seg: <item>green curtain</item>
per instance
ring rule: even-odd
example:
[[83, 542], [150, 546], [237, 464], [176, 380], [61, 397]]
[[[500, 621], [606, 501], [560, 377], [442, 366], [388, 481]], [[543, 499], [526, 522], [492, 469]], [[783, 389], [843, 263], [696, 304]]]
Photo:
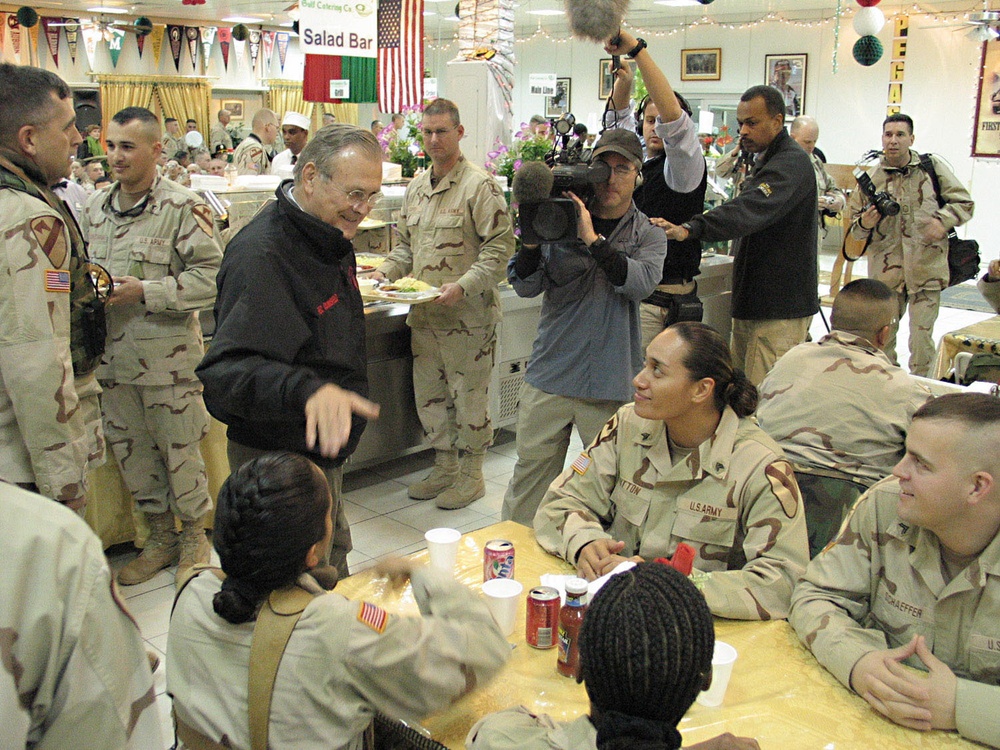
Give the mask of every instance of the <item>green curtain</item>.
[[351, 81], [350, 90], [350, 97], [345, 101], [356, 103], [373, 103], [377, 101], [377, 58], [342, 57], [342, 77]]

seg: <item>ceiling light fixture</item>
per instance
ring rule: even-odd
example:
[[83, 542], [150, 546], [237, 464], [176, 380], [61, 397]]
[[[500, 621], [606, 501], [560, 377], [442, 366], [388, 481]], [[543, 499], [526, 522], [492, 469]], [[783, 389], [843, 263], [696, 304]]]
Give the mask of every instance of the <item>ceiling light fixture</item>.
[[561, 10], [553, 9], [541, 9], [537, 10], [531, 10], [526, 12], [530, 15], [545, 16], [560, 16], [565, 14], [565, 11]]
[[670, 7], [676, 7], [697, 6], [703, 4], [696, 0], [654, 0], [654, 4]]
[[260, 18], [245, 16], [230, 16], [225, 18], [221, 19], [222, 22], [227, 23], [242, 23], [259, 24], [264, 22]]
[[970, 30], [967, 35], [967, 38], [978, 43], [993, 41], [1000, 37], [1000, 32], [989, 26], [985, 25], [981, 25]]
[[101, 6], [87, 8], [87, 12], [102, 14], [127, 14], [128, 10], [124, 8]]

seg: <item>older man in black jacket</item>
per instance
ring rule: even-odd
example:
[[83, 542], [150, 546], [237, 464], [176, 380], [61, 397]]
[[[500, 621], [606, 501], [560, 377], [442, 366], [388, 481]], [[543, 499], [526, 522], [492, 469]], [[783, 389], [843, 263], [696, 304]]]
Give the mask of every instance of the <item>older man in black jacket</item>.
[[346, 556], [352, 547], [349, 525], [340, 500], [343, 461], [355, 448], [368, 418], [377, 417], [378, 407], [366, 399], [368, 388], [363, 305], [355, 276], [355, 259], [351, 241], [359, 224], [381, 196], [381, 149], [371, 132], [352, 125], [336, 124], [321, 129], [301, 153], [291, 181], [282, 182], [273, 201], [230, 241], [217, 279], [216, 332], [197, 373], [204, 385], [205, 402], [213, 416], [228, 425], [228, 457], [232, 469], [269, 450], [289, 450], [307, 456], [325, 471], [333, 498], [331, 509], [334, 529], [329, 559], [342, 576], [348, 573]]
[[742, 96], [737, 109], [741, 149], [755, 156], [754, 165], [737, 198], [678, 226], [655, 219], [671, 239], [684, 240], [690, 237], [705, 241], [736, 239], [732, 250], [735, 256], [732, 303], [733, 324], [732, 345], [734, 364], [745, 370], [753, 384], [759, 384], [773, 364], [788, 350], [805, 340], [812, 317], [818, 310], [817, 221], [817, 190], [810, 158], [784, 129], [785, 104], [781, 92], [772, 87], [760, 85], [749, 88]]

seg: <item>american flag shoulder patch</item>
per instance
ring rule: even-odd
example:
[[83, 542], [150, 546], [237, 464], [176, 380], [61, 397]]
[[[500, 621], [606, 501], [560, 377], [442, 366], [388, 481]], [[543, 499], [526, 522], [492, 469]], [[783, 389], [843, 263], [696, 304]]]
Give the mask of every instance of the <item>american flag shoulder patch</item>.
[[571, 468], [578, 474], [582, 475], [586, 473], [591, 463], [591, 458], [586, 452], [582, 452], [571, 464]]
[[375, 605], [363, 601], [360, 605], [357, 617], [358, 621], [368, 626], [375, 631], [380, 634], [384, 631], [387, 623], [388, 616], [385, 610]]
[[44, 281], [45, 291], [50, 292], [70, 293], [70, 275], [69, 271], [53, 270], [45, 270], [44, 275]]

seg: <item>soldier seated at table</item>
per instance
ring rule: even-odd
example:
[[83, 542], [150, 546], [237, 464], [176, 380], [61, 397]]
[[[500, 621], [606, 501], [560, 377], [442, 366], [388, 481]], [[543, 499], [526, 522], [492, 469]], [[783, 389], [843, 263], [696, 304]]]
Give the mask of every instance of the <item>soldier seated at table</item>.
[[634, 378], [635, 403], [621, 407], [590, 446], [550, 486], [533, 522], [540, 546], [576, 565], [579, 574], [591, 580], [610, 571], [627, 556], [636, 561], [673, 555], [682, 541], [696, 549], [695, 570], [705, 573], [703, 591], [713, 614], [734, 619], [770, 619], [786, 617], [793, 584], [808, 560], [805, 517], [794, 473], [777, 444], [750, 419], [757, 405], [757, 391], [741, 370], [733, 367], [729, 348], [717, 331], [701, 323], [682, 322], [665, 329], [647, 347], [645, 368]]
[[[213, 539], [225, 578], [201, 570], [178, 594], [169, 629], [168, 691], [172, 696], [182, 747], [250, 747], [249, 679], [255, 623], [262, 610], [302, 611], [279, 658], [270, 698], [269, 748], [358, 748], [375, 711], [412, 722], [445, 707], [494, 677], [510, 656], [510, 646], [497, 628], [484, 601], [445, 573], [399, 560], [384, 562], [380, 570], [397, 586], [409, 581], [422, 617], [396, 616], [370, 603], [353, 601], [333, 592], [327, 594], [309, 572], [317, 567], [333, 532], [330, 488], [323, 472], [304, 456], [278, 451], [249, 460], [230, 476], [219, 492]], [[301, 598], [306, 591], [305, 602], [287, 601], [291, 591]]]
[[955, 729], [966, 738], [1000, 748], [1000, 547], [1000, 400], [984, 394], [967, 393], [944, 395], [922, 406], [915, 414], [906, 441], [906, 452], [889, 477], [873, 486], [854, 507], [838, 538], [812, 561], [793, 592], [790, 622], [803, 642], [832, 674], [892, 721], [918, 730]]
[[996, 312], [1000, 314], [1000, 260], [996, 259], [989, 262], [988, 270], [979, 280], [977, 284], [979, 290], [983, 296]]
[[[465, 744], [471, 750], [586, 750], [590, 748], [637, 748], [672, 750], [682, 747], [677, 725], [700, 692], [711, 684], [715, 636], [712, 616], [703, 597], [686, 577], [669, 566], [647, 562], [610, 578], [592, 601], [580, 631], [580, 674], [590, 701], [590, 712], [573, 721], [557, 724], [547, 715], [534, 716], [523, 706], [494, 713], [479, 721], [470, 731]], [[727, 733], [687, 748], [691, 750], [758, 750], [757, 740]]]

